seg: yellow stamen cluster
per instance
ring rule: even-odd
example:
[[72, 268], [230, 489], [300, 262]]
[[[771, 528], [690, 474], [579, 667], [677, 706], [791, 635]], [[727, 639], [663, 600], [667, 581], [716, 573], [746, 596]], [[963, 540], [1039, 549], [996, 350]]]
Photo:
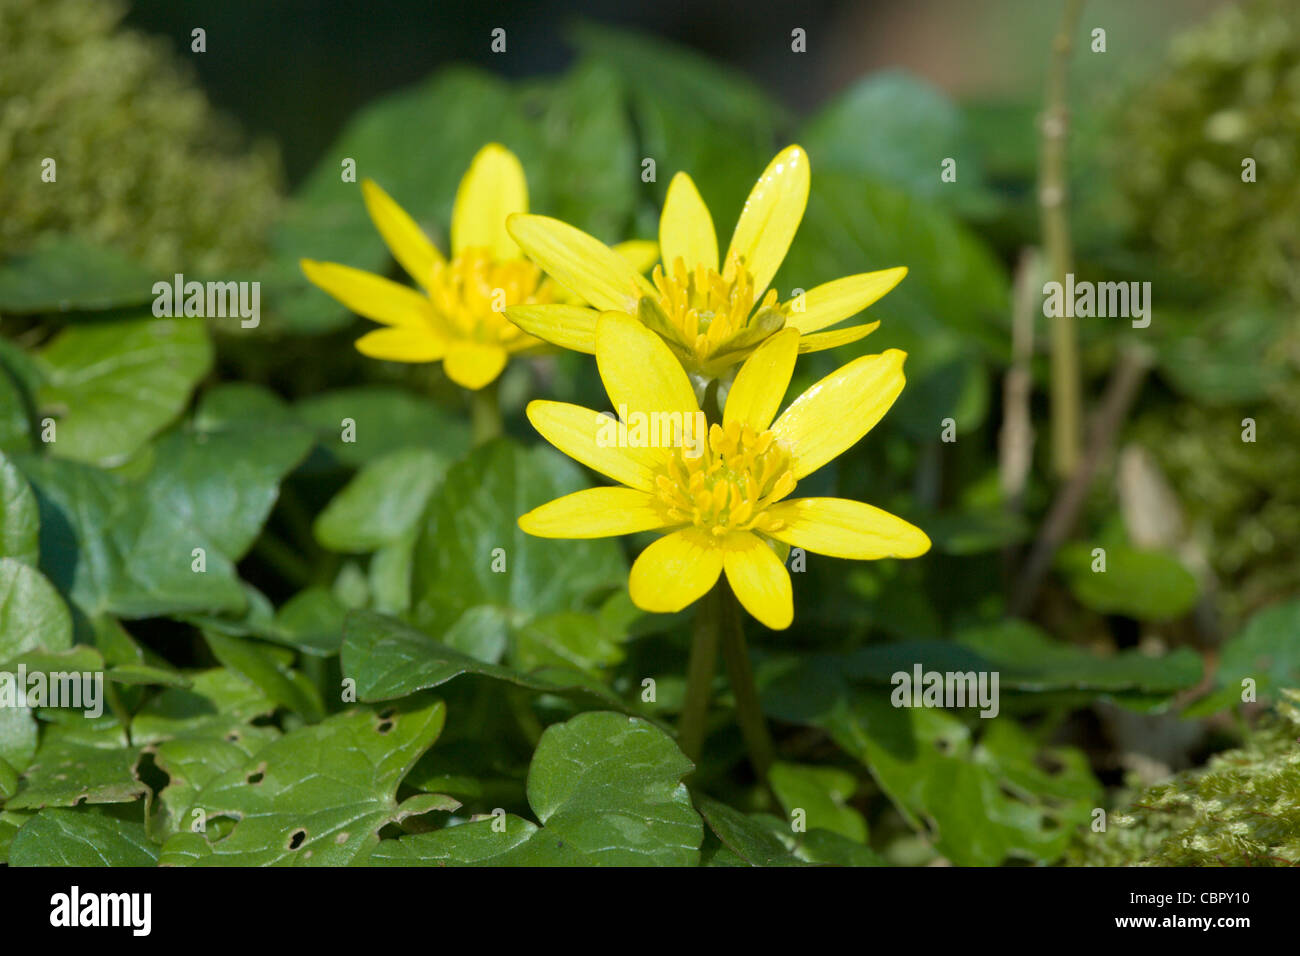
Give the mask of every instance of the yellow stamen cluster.
[[[659, 294], [658, 305], [680, 334], [681, 341], [702, 358], [711, 354], [722, 344], [745, 328], [754, 309], [753, 279], [733, 255], [723, 275], [700, 264], [690, 271], [680, 256], [673, 262], [671, 274], [666, 274], [658, 264], [652, 274], [652, 280]], [[760, 308], [773, 308], [777, 302], [777, 292], [770, 289], [760, 304]]]
[[784, 522], [763, 513], [766, 508], [790, 494], [796, 484], [789, 455], [775, 439], [772, 431], [756, 432], [753, 428], [733, 422], [725, 426], [711, 425], [707, 447], [702, 454], [691, 457], [680, 450], [669, 460], [665, 472], [656, 477], [657, 502], [671, 522], [695, 525], [719, 537], [731, 531], [778, 531]]
[[507, 319], [504, 307], [526, 304], [545, 304], [555, 301], [552, 285], [535, 263], [522, 259], [498, 261], [487, 248], [469, 248], [450, 261], [436, 263], [428, 293], [436, 311], [453, 337], [487, 343], [506, 344], [527, 335]]

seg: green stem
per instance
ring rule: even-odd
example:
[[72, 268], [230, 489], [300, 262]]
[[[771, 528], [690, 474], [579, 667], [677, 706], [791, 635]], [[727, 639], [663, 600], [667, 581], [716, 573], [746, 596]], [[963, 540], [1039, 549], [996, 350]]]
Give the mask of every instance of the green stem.
[[502, 435], [503, 427], [499, 401], [499, 378], [485, 387], [471, 392], [473, 441], [476, 447]]
[[[1069, 117], [1067, 94], [1067, 79], [1071, 40], [1079, 21], [1083, 0], [1066, 0], [1057, 33], [1054, 37], [1045, 108], [1041, 121], [1041, 156], [1039, 198], [1043, 240], [1052, 279], [1063, 284], [1073, 268], [1073, 253], [1070, 236], [1066, 166]], [[1060, 477], [1069, 477], [1079, 464], [1082, 441], [1081, 387], [1076, 328], [1072, 302], [1065, 302], [1060, 314], [1051, 320], [1051, 406], [1053, 459], [1056, 472]]]
[[679, 746], [688, 758], [698, 764], [702, 752], [713, 680], [718, 652], [721, 626], [720, 603], [718, 595], [719, 584], [699, 602], [696, 611], [687, 674], [686, 698], [680, 717], [678, 731]]
[[719, 594], [722, 611], [722, 654], [735, 701], [737, 717], [753, 768], [759, 779], [765, 781], [774, 758], [774, 747], [762, 712], [758, 693], [744, 635], [742, 613], [733, 592], [725, 581], [720, 581], [715, 589]]

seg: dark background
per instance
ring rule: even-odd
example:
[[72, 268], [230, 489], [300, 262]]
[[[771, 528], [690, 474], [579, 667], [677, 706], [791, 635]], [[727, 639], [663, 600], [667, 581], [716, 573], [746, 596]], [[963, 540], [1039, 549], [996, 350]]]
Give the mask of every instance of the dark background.
[[[635, 29], [669, 39], [744, 71], [797, 112], [810, 111], [865, 72], [901, 66], [966, 99], [1037, 100], [1051, 32], [1061, 4], [1052, 0], [700, 0], [579, 0], [502, 3], [414, 0], [348, 2], [316, 0], [136, 0], [126, 22], [159, 37], [192, 63], [211, 99], [253, 134], [277, 140], [290, 184], [296, 184], [358, 106], [453, 62], [469, 63], [511, 78], [558, 72], [573, 59], [566, 32], [576, 21], [587, 20]], [[1103, 85], [1119, 71], [1140, 70], [1149, 50], [1152, 62], [1176, 27], [1197, 20], [1220, 0], [1091, 0], [1083, 18], [1106, 26], [1111, 50], [1138, 55], [1081, 60], [1078, 71]], [[790, 32], [798, 26], [807, 32], [808, 51], [800, 69], [790, 69]], [[507, 53], [492, 54], [489, 35], [496, 26], [507, 30]], [[207, 52], [190, 53], [190, 31], [197, 26], [207, 30]]]

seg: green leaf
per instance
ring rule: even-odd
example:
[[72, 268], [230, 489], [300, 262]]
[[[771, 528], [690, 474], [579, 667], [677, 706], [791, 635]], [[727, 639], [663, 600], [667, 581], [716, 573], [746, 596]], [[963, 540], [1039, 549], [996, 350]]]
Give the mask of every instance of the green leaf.
[[1277, 702], [1283, 689], [1300, 687], [1300, 643], [1296, 640], [1300, 631], [1300, 599], [1271, 605], [1255, 613], [1240, 632], [1224, 644], [1214, 676], [1215, 691], [1190, 706], [1183, 713], [1188, 717], [1207, 715], [1241, 703], [1246, 689], [1245, 681], [1252, 680], [1256, 699]]
[[396, 541], [414, 529], [429, 499], [447, 467], [447, 459], [430, 448], [403, 448], [382, 456], [370, 462], [336, 495], [316, 518], [313, 528], [315, 536], [324, 547], [341, 552], [370, 552]]
[[101, 310], [145, 303], [151, 300], [154, 277], [149, 270], [113, 249], [89, 244], [70, 236], [40, 242], [29, 251], [9, 257], [0, 263], [0, 313], [64, 312], [74, 310]]
[[[334, 391], [302, 400], [296, 406], [299, 417], [315, 429], [321, 446], [346, 465], [360, 468], [397, 450], [409, 448], [431, 448], [450, 461], [469, 448], [469, 428], [461, 418], [452, 415], [433, 401], [394, 387], [370, 386]], [[345, 429], [350, 440], [345, 440]]]
[[14, 838], [9, 857], [10, 866], [70, 866], [83, 867], [152, 866], [157, 863], [159, 847], [148, 839], [143, 824], [111, 817], [91, 810], [44, 809], [25, 823]]
[[265, 692], [273, 700], [310, 721], [320, 720], [324, 715], [324, 705], [316, 688], [305, 676], [291, 668], [292, 653], [212, 632], [205, 632], [204, 636], [215, 657], [226, 667], [247, 678]]
[[[743, 76], [679, 46], [603, 26], [584, 24], [574, 31], [574, 41], [582, 53], [620, 75], [629, 91], [633, 120], [640, 137], [638, 157], [653, 158], [657, 164], [654, 188], [661, 203], [673, 175], [680, 170], [691, 174], [710, 209], [723, 249], [753, 184], [781, 145], [776, 142], [777, 127], [784, 117], [759, 88]], [[647, 219], [652, 237], [657, 217]]]
[[497, 832], [492, 819], [381, 842], [367, 860], [371, 865], [489, 864], [493, 865], [688, 866], [697, 864], [704, 831], [681, 779], [694, 768], [667, 734], [642, 719], [608, 712], [588, 712], [546, 729], [534, 754], [527, 781], [527, 799], [542, 826], [538, 828], [518, 818], [506, 817], [503, 832]]
[[807, 830], [818, 828], [834, 832], [859, 843], [865, 843], [867, 838], [867, 825], [861, 814], [846, 805], [857, 789], [857, 781], [853, 774], [837, 768], [776, 762], [771, 767], [769, 781], [778, 799], [788, 815], [802, 809]]
[[[984, 188], [980, 158], [966, 132], [961, 111], [940, 91], [904, 71], [883, 71], [858, 81], [825, 106], [804, 127], [798, 140], [809, 153], [815, 178], [825, 172], [855, 173], [898, 187], [916, 196], [952, 203], [961, 209], [979, 209], [991, 201]], [[941, 162], [949, 157], [956, 161], [956, 181], [946, 183], [941, 177]]]
[[[213, 541], [164, 501], [153, 498], [147, 484], [126, 482], [102, 470], [75, 463], [25, 456], [17, 461], [37, 492], [41, 516], [41, 565], [56, 586], [90, 616], [108, 613], [129, 619], [195, 612], [239, 612], [247, 601], [230, 561]], [[200, 573], [192, 570], [196, 547], [204, 550], [207, 571]]]
[[168, 783], [158, 795], [157, 813], [151, 821], [150, 832], [162, 839], [196, 826], [205, 817], [185, 812], [193, 806], [197, 793], [212, 780], [223, 773], [244, 765], [256, 752], [280, 735], [274, 728], [250, 726], [242, 729], [238, 734], [217, 738], [195, 737], [169, 740], [158, 745], [153, 753], [156, 764], [168, 777]]
[[459, 676], [470, 674], [507, 682], [532, 690], [568, 696], [593, 697], [608, 705], [625, 706], [602, 685], [570, 670], [542, 670], [532, 674], [489, 663], [448, 646], [395, 619], [368, 610], [348, 615], [341, 655], [343, 673], [356, 681], [358, 698], [370, 701], [396, 699], [423, 689], [436, 687]]
[[[946, 363], [957, 362], [974, 342], [996, 357], [1008, 353], [1006, 326], [1009, 294], [1006, 272], [979, 238], [939, 206], [863, 176], [814, 172], [807, 212], [777, 281], [778, 289], [806, 288], [847, 275], [904, 265], [910, 270], [902, 283], [853, 322], [881, 320], [883, 325], [854, 350], [839, 349], [835, 355], [875, 353], [892, 346], [909, 352], [909, 381], [913, 363], [939, 371]], [[968, 385], [963, 373], [952, 386], [951, 398], [943, 403], [954, 410]], [[940, 422], [934, 421], [926, 437], [936, 435]], [[907, 401], [909, 386], [899, 403]]]
[[187, 672], [191, 685], [186, 688], [168, 688], [147, 701], [131, 722], [132, 738], [137, 744], [151, 744], [170, 739], [223, 739], [236, 742], [257, 729], [249, 726], [253, 720], [272, 714], [276, 703], [250, 680], [226, 668], [213, 668], [208, 670]]
[[35, 568], [12, 558], [0, 558], [0, 665], [31, 649], [59, 650], [70, 646], [72, 637], [72, 619], [67, 607], [53, 585]]
[[562, 612], [533, 619], [514, 630], [510, 660], [514, 666], [526, 672], [547, 668], [568, 668], [599, 677], [608, 669], [622, 661], [625, 656], [622, 647], [623, 633], [594, 614], [578, 612]]
[[39, 513], [37, 503], [31, 488], [15, 465], [0, 452], [0, 558], [11, 558], [24, 563], [35, 566], [39, 556]]
[[[488, 142], [499, 141], [518, 154], [530, 180], [540, 166], [541, 153], [533, 126], [524, 118], [515, 94], [506, 82], [484, 73], [459, 68], [440, 72], [424, 82], [384, 97], [358, 113], [331, 146], [296, 194], [286, 217], [273, 236], [273, 245], [285, 264], [278, 272], [273, 322], [282, 322], [299, 331], [317, 332], [339, 327], [351, 320], [346, 312], [323, 292], [308, 284], [296, 265], [299, 257], [341, 262], [353, 267], [384, 273], [392, 258], [368, 217], [358, 184], [342, 182], [339, 165], [345, 158], [355, 160], [358, 178], [372, 178], [401, 205], [445, 253], [454, 192], [476, 151]], [[437, 129], [437, 136], [415, 136], [413, 130]]]
[[1029, 691], [1081, 690], [1113, 694], [1133, 693], [1169, 696], [1196, 686], [1202, 678], [1201, 657], [1189, 648], [1180, 648], [1157, 657], [1133, 649], [1102, 657], [1078, 647], [1056, 641], [1032, 624], [1016, 620], [1007, 620], [996, 624], [963, 630], [955, 636], [960, 645], [977, 653], [988, 662], [987, 667], [1000, 671], [1002, 688]]
[[619, 75], [607, 65], [587, 58], [555, 81], [537, 83], [522, 92], [523, 111], [537, 117], [536, 125], [544, 160], [527, 168], [531, 208], [571, 224], [609, 243], [623, 239], [639, 194], [636, 176], [640, 164], [629, 119], [623, 103], [624, 93]]
[[193, 388], [211, 366], [212, 350], [202, 320], [149, 317], [73, 326], [64, 329], [38, 356], [45, 380], [36, 397], [41, 413], [57, 418], [57, 434], [50, 451], [63, 458], [111, 466], [126, 461], [151, 437], [181, 412]]
[[480, 447], [450, 469], [431, 502], [416, 545], [412, 582], [412, 617], [417, 625], [435, 636], [449, 631], [465, 613], [484, 606], [499, 609], [515, 627], [544, 614], [587, 609], [598, 592], [625, 585], [626, 563], [617, 542], [610, 540], [557, 541], [531, 537], [518, 528], [517, 517], [545, 502], [585, 486], [575, 465], [548, 448], [523, 449], [507, 440], [499, 440]]
[[32, 423], [29, 413], [30, 399], [17, 377], [12, 374], [6, 365], [5, 341], [0, 338], [0, 451], [27, 451], [31, 449]]
[[192, 421], [167, 433], [156, 445], [156, 464], [146, 480], [147, 492], [158, 507], [166, 508], [203, 532], [228, 559], [239, 560], [248, 551], [275, 503], [281, 479], [298, 464], [310, 449], [314, 439], [309, 429], [295, 421], [287, 406], [271, 393], [251, 385], [222, 385], [205, 394]]
[[[773, 829], [760, 824], [756, 818], [745, 814], [721, 802], [698, 794], [696, 803], [704, 819], [723, 845], [738, 857], [744, 863], [751, 866], [798, 866], [804, 863], [792, 855], [784, 843], [774, 834]], [[781, 821], [775, 820], [777, 826], [782, 826]]]
[[129, 742], [123, 729], [109, 718], [87, 718], [73, 714], [63, 722], [47, 725], [34, 758], [24, 773], [20, 792], [6, 804], [7, 809], [18, 809], [133, 802], [147, 792], [147, 787], [134, 775], [141, 749]]
[[[978, 743], [961, 720], [938, 708], [895, 708], [884, 693], [859, 693], [817, 721], [845, 751], [861, 759], [881, 787], [912, 826], [927, 833], [937, 849], [958, 865], [996, 865], [1011, 857], [1050, 863], [1062, 854], [1074, 828], [1085, 823], [1101, 792], [1081, 753], [1063, 749], [1045, 751], [1059, 768], [1054, 775], [1035, 767], [1039, 750], [1011, 720], [983, 721], [985, 736]], [[1033, 788], [1024, 787], [1025, 780], [1033, 780]]]
[[1093, 571], [1092, 547], [1088, 543], [1077, 542], [1062, 548], [1057, 559], [1057, 566], [1066, 578], [1072, 593], [1084, 606], [1101, 613], [1123, 614], [1143, 620], [1170, 620], [1186, 614], [1195, 606], [1199, 590], [1195, 576], [1172, 554], [1155, 550], [1140, 550], [1121, 543], [1113, 543], [1106, 547], [1105, 571]]
[[[166, 840], [160, 860], [163, 865], [347, 865], [378, 843], [380, 828], [402, 817], [396, 797], [399, 784], [418, 758], [438, 738], [446, 715], [443, 703], [417, 699], [389, 707], [381, 713], [362, 708], [331, 716], [321, 723], [296, 729], [262, 748], [241, 765], [219, 774], [200, 790], [193, 804], [205, 812], [209, 833], [180, 832]], [[225, 834], [215, 833], [214, 821], [222, 816], [235, 821]]]

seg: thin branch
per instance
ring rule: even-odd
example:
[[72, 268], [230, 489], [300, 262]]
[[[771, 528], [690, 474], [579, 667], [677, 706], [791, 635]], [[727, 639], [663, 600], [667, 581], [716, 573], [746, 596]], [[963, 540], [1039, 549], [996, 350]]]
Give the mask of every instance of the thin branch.
[[[1044, 113], [1040, 119], [1041, 151], [1039, 199], [1043, 241], [1052, 278], [1062, 283], [1073, 268], [1073, 253], [1070, 236], [1066, 166], [1069, 118], [1067, 90], [1068, 68], [1073, 36], [1081, 15], [1083, 0], [1065, 0], [1061, 20], [1053, 42]], [[1052, 319], [1051, 329], [1051, 366], [1052, 370], [1051, 407], [1053, 460], [1056, 473], [1065, 479], [1073, 474], [1079, 460], [1081, 421], [1081, 391], [1076, 329], [1071, 302]]]
[[1093, 422], [1084, 456], [1068, 481], [1059, 491], [1039, 532], [1011, 606], [1012, 614], [1022, 615], [1031, 609], [1057, 550], [1072, 532], [1100, 464], [1110, 450], [1149, 370], [1152, 359], [1145, 348], [1130, 346], [1122, 351]]

